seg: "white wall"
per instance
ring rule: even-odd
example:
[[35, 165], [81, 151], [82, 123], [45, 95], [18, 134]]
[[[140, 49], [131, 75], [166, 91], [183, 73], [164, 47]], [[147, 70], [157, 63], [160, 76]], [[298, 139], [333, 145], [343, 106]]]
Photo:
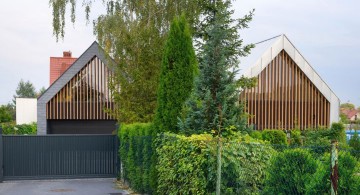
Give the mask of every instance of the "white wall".
[[16, 98], [16, 124], [29, 124], [33, 122], [37, 122], [37, 99], [35, 98]]

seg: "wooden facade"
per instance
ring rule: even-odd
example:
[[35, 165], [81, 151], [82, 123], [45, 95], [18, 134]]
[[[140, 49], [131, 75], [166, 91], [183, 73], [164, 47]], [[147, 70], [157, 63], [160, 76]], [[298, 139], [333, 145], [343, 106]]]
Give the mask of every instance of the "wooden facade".
[[330, 103], [285, 51], [286, 50], [282, 50], [260, 73], [257, 77], [258, 82], [256, 87], [246, 90], [241, 93], [240, 98], [246, 102], [246, 108], [249, 115], [248, 123], [258, 130], [269, 129], [291, 129], [298, 128], [303, 129], [321, 126], [329, 126], [330, 122]]
[[110, 115], [108, 111], [113, 109], [114, 105], [111, 97], [111, 93], [108, 86], [108, 79], [112, 77], [112, 72], [98, 57], [94, 56], [60, 91], [46, 104], [46, 119], [51, 120], [113, 120], [114, 118]]

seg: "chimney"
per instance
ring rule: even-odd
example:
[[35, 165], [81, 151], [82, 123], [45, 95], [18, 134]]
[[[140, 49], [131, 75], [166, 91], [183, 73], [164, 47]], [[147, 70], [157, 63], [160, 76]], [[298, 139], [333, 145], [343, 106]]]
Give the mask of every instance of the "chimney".
[[72, 56], [72, 55], [71, 51], [64, 51], [63, 53], [63, 57], [66, 58], [71, 58]]

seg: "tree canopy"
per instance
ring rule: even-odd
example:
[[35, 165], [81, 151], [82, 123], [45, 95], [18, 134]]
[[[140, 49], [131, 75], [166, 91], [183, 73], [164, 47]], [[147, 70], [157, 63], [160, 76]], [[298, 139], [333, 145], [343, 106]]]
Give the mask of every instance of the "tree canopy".
[[248, 55], [253, 45], [243, 46], [242, 41], [239, 36], [238, 30], [248, 27], [248, 22], [252, 20], [253, 12], [251, 12], [240, 19], [232, 19], [231, 0], [224, 1], [216, 1], [210, 6], [205, 19], [207, 24], [203, 31], [204, 39], [204, 43], [200, 46], [199, 53], [199, 64], [200, 72], [198, 77], [195, 82], [195, 88], [191, 97], [187, 103], [188, 111], [187, 117], [179, 124], [182, 130], [190, 134], [204, 132], [217, 132], [218, 135], [223, 130], [232, 126], [239, 130], [245, 130], [246, 126], [246, 119], [243, 105], [239, 103], [239, 92], [240, 84], [248, 83], [241, 80], [237, 80], [235, 77], [238, 71], [239, 61], [239, 57]]
[[13, 97], [13, 103], [15, 106], [16, 102], [16, 98], [36, 98], [37, 96], [37, 94], [34, 86], [30, 81], [26, 81], [26, 82], [21, 79], [17, 86], [16, 93]]
[[[100, 44], [111, 56], [115, 60], [116, 64], [114, 68], [116, 75], [113, 79], [112, 89], [116, 105], [116, 115], [119, 121], [124, 123], [141, 122], [147, 122], [152, 120], [154, 115], [157, 99], [156, 97], [163, 51], [164, 45], [171, 22], [175, 16], [178, 16], [184, 13], [190, 24], [192, 30], [196, 29], [195, 24], [199, 24], [199, 17], [205, 0], [197, 0], [193, 1], [183, 0], [171, 0], [159, 1], [155, 0], [141, 1], [133, 0], [129, 1], [121, 0], [106, 0], [104, 3], [106, 7], [107, 13], [96, 18], [94, 22], [94, 32]], [[75, 8], [78, 2], [75, 0], [50, 0], [50, 5], [53, 10], [53, 31], [56, 38], [64, 38], [64, 34], [66, 6], [70, 5], [71, 17], [71, 21], [75, 22]], [[91, 6], [93, 0], [87, 0], [79, 2], [84, 6], [86, 15], [90, 14]], [[118, 90], [119, 85], [121, 90]]]

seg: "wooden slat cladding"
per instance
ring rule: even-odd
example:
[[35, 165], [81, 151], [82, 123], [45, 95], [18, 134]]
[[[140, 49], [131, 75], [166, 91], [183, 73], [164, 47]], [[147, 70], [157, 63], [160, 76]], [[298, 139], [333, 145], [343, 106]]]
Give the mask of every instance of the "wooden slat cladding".
[[111, 94], [108, 85], [108, 79], [112, 76], [112, 72], [108, 68], [99, 58], [95, 57], [83, 68], [47, 103], [47, 119], [54, 119], [59, 120], [63, 119], [74, 120], [111, 120], [114, 118], [105, 110], [112, 110], [114, 105], [112, 101]]
[[248, 124], [254, 125], [255, 129], [261, 130], [266, 129], [290, 129], [301, 128], [299, 129], [314, 128], [320, 126], [324, 126], [328, 127], [330, 122], [330, 103], [321, 93], [289, 56], [284, 50], [278, 56], [274, 58], [262, 72], [257, 76], [258, 82], [256, 87], [250, 89], [246, 89], [241, 95], [241, 99], [246, 101], [246, 110], [249, 115]]

